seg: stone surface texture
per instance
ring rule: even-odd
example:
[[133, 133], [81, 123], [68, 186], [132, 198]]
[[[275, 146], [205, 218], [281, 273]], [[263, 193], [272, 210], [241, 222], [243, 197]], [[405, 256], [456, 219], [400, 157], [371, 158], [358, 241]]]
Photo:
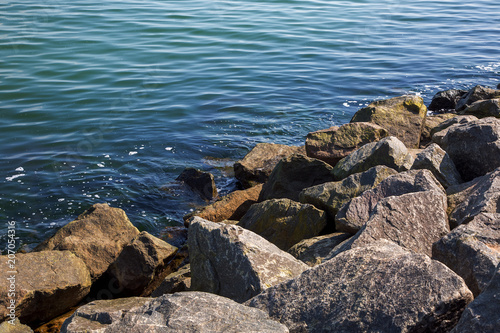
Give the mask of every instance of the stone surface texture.
[[386, 128], [391, 136], [394, 136], [401, 140], [407, 148], [419, 148], [421, 134], [427, 113], [427, 109], [421, 97], [413, 95], [407, 95], [384, 100], [376, 101], [357, 111], [350, 122], [371, 122]]
[[165, 278], [157, 289], [155, 289], [151, 295], [151, 297], [158, 297], [164, 294], [168, 294], [178, 292], [186, 291], [190, 290], [191, 284], [191, 273], [190, 264], [187, 264], [182, 267], [176, 271], [166, 276]]
[[353, 249], [342, 253], [323, 264], [314, 267], [295, 278], [270, 288], [245, 303], [268, 312], [271, 317], [288, 326], [290, 332], [446, 332], [456, 324], [462, 311], [473, 298], [472, 294], [459, 276], [438, 261], [431, 260], [428, 256], [408, 251], [389, 241], [381, 240], [368, 246]]
[[340, 232], [306, 239], [296, 244], [287, 251], [296, 258], [311, 266], [319, 265], [327, 255], [338, 245], [353, 235], [346, 233]]
[[428, 109], [432, 111], [441, 112], [445, 111], [446, 112], [451, 110], [455, 111], [456, 105], [458, 101], [463, 96], [468, 92], [464, 90], [454, 89], [448, 89], [450, 90], [441, 91], [435, 94], [432, 99]]
[[489, 117], [493, 117], [500, 118], [500, 98], [495, 99], [485, 100], [481, 100], [473, 103], [460, 113], [463, 114], [473, 115], [479, 118]]
[[461, 97], [456, 106], [456, 110], [459, 111], [463, 110], [475, 102], [480, 100], [484, 100], [496, 98], [500, 98], [500, 90], [497, 90], [482, 86], [478, 85], [469, 90], [466, 94]]
[[195, 193], [199, 194], [202, 199], [209, 201], [217, 197], [217, 189], [215, 183], [214, 177], [211, 173], [199, 170], [194, 168], [189, 167], [184, 169], [180, 175], [175, 180], [182, 182], [191, 188]]
[[428, 115], [426, 118], [424, 126], [422, 130], [420, 145], [421, 148], [425, 148], [432, 140], [432, 136], [433, 130], [445, 121], [454, 118], [457, 114], [449, 113], [442, 113], [444, 114]]
[[238, 302], [243, 302], [276, 284], [291, 278], [303, 272], [308, 266], [253, 232], [234, 225], [227, 225], [208, 221], [196, 218], [190, 225], [188, 243], [192, 276], [191, 281], [191, 289], [195, 291], [202, 291], [209, 292], [230, 298]]
[[9, 321], [6, 321], [0, 324], [0, 333], [33, 333], [33, 330], [28, 326], [21, 323], [17, 317], [13, 322]]

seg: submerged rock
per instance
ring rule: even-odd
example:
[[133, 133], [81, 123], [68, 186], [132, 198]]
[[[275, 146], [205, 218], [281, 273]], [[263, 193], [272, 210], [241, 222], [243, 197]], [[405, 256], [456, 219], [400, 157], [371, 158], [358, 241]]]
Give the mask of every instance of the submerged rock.
[[182, 171], [182, 173], [175, 179], [184, 183], [189, 186], [192, 190], [200, 195], [204, 199], [209, 201], [217, 197], [217, 189], [215, 184], [214, 177], [211, 173], [198, 170], [194, 168], [187, 168]]
[[468, 91], [457, 89], [448, 89], [450, 90], [440, 91], [434, 95], [430, 104], [428, 107], [429, 110], [439, 112], [455, 111], [456, 106], [461, 97], [465, 95]]
[[385, 100], [376, 101], [357, 111], [350, 122], [371, 122], [386, 128], [391, 136], [395, 136], [404, 143], [407, 148], [418, 148], [420, 143], [420, 137], [427, 113], [427, 109], [421, 97], [412, 95], [406, 95]]

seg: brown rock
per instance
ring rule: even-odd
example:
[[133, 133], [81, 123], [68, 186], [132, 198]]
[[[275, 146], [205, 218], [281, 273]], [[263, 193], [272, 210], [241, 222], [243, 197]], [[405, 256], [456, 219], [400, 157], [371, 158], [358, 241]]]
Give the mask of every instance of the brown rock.
[[188, 235], [188, 230], [186, 227], [174, 226], [168, 226], [163, 229], [160, 233], [159, 238], [162, 240], [175, 247], [180, 248], [186, 244]]
[[305, 239], [291, 247], [287, 252], [291, 254], [296, 258], [311, 266], [315, 266], [321, 263], [326, 256], [338, 245], [352, 236], [352, 234], [339, 232], [341, 233], [336, 233]]
[[191, 286], [191, 274], [190, 263], [182, 267], [178, 270], [166, 276], [165, 278], [157, 289], [155, 289], [151, 295], [153, 297], [158, 297], [164, 294], [176, 293], [177, 292], [189, 291]]
[[28, 326], [21, 323], [18, 318], [15, 318], [15, 320], [4, 321], [4, 322], [0, 324], [0, 333], [33, 333], [33, 330]]
[[425, 147], [431, 142], [432, 138], [432, 131], [445, 121], [452, 118], [456, 116], [456, 114], [450, 113], [443, 113], [445, 114], [431, 115], [426, 117], [425, 123], [423, 128], [420, 141], [420, 147]]

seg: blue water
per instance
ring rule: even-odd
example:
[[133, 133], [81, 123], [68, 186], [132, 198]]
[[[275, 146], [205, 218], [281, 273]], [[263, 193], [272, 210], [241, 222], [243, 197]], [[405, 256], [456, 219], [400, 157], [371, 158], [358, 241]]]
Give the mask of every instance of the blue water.
[[397, 0], [318, 1], [314, 0], [203, 0], [163, 1], [135, 0], [109, 1], [75, 0], [70, 2], [26, 0], [0, 3], [0, 218], [5, 227], [1, 228], [0, 248], [5, 248], [6, 221], [16, 221], [18, 244], [36, 244], [73, 219], [93, 203], [106, 202], [125, 210], [135, 225], [156, 235], [165, 225], [178, 225], [183, 214], [201, 203], [194, 195], [174, 184], [174, 180], [186, 165], [214, 172], [218, 187], [224, 193], [235, 187], [227, 168], [260, 141], [301, 145], [307, 132], [348, 122], [355, 111], [373, 100], [410, 93], [420, 94], [428, 104], [435, 91], [451, 88], [468, 88], [477, 84], [495, 86], [500, 80], [500, 2], [491, 0], [470, 2], [414, 0], [411, 4]]

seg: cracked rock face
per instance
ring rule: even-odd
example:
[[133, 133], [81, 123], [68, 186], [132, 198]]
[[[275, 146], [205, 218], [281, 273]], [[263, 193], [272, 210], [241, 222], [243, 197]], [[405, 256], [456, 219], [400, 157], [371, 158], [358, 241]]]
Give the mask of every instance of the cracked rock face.
[[291, 278], [301, 273], [310, 267], [283, 251], [257, 234], [238, 226], [211, 222], [195, 217], [189, 228], [188, 242], [191, 270], [191, 290], [198, 291], [204, 291], [224, 296], [239, 302], [243, 302], [276, 284]]
[[462, 278], [438, 261], [431, 260], [429, 256], [408, 251], [389, 241], [380, 240], [365, 247], [356, 248], [342, 253], [330, 260], [307, 271], [295, 278], [270, 288], [245, 303], [268, 312], [271, 317], [286, 325], [293, 332], [446, 332], [456, 324], [463, 310], [473, 297]]

